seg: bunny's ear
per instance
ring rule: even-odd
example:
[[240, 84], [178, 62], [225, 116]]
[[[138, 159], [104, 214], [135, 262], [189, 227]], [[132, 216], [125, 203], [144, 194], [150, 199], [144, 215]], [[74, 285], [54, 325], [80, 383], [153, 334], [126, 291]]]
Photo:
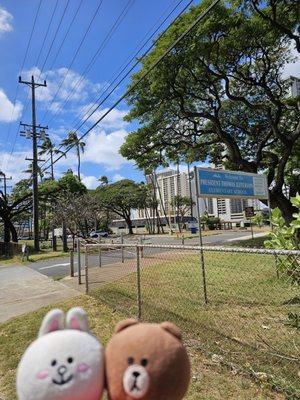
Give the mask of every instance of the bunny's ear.
[[64, 329], [64, 312], [59, 309], [54, 309], [49, 312], [48, 312], [44, 318], [40, 327], [38, 337], [39, 335], [39, 337], [51, 332]]
[[79, 307], [75, 307], [75, 308], [70, 309], [67, 314], [66, 321], [66, 327], [69, 329], [73, 329], [82, 331], [89, 332], [89, 327], [87, 315], [83, 309]]

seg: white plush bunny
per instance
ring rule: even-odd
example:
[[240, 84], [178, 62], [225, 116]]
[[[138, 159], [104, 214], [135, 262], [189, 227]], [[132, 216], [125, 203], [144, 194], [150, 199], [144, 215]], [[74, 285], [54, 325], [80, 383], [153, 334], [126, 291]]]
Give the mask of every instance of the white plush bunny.
[[73, 308], [67, 313], [66, 322], [66, 329], [64, 329], [64, 315], [61, 310], [55, 309], [49, 312], [45, 317], [41, 325], [38, 338], [27, 348], [19, 364], [17, 372], [17, 392], [19, 400], [98, 400], [102, 397], [104, 385], [104, 351], [102, 346], [99, 342], [89, 331], [87, 316], [82, 308]]

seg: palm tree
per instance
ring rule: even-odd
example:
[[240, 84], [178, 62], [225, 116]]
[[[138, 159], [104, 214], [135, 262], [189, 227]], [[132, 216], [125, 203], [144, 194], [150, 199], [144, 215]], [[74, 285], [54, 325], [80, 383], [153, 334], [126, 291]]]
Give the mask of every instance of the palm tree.
[[51, 179], [53, 180], [55, 179], [54, 174], [53, 155], [56, 154], [64, 154], [65, 157], [67, 155], [62, 151], [58, 149], [55, 148], [55, 144], [51, 140], [49, 137], [46, 137], [40, 147], [39, 155], [49, 154], [50, 155], [51, 165]]
[[[43, 178], [46, 176], [44, 175], [48, 173], [46, 172], [45, 174], [44, 172], [41, 168], [41, 167], [38, 166], [37, 169], [37, 175], [39, 176], [41, 184], [43, 182]], [[31, 175], [33, 174], [33, 163], [31, 162], [28, 166], [28, 168], [27, 169], [22, 171], [23, 173], [27, 173]]]
[[80, 140], [77, 135], [76, 132], [71, 131], [68, 133], [68, 137], [61, 142], [61, 145], [66, 148], [66, 151], [68, 151], [72, 148], [75, 147], [78, 161], [78, 178], [80, 182], [81, 180], [80, 173], [81, 159], [80, 154], [84, 152], [85, 142], [81, 141]]

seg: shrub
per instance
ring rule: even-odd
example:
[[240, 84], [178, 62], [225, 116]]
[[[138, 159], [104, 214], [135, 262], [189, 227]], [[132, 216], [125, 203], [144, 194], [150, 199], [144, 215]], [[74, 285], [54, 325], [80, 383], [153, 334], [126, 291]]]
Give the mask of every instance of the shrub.
[[[300, 196], [297, 192], [297, 196], [291, 199], [292, 204], [297, 208], [297, 212], [293, 214], [294, 219], [289, 226], [287, 226], [278, 207], [272, 211], [271, 217], [271, 221], [273, 228], [272, 232], [270, 234], [270, 239], [265, 241], [264, 244], [265, 248], [273, 249], [300, 250], [299, 238], [300, 228]], [[279, 271], [284, 275], [290, 277], [293, 283], [300, 284], [300, 258], [293, 256], [286, 256], [288, 257], [278, 259], [279, 263]]]

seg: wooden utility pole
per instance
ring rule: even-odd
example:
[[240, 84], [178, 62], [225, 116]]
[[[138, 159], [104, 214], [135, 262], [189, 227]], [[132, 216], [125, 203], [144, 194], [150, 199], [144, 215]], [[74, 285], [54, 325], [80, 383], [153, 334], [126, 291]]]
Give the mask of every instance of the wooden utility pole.
[[[23, 81], [19, 76], [19, 83], [25, 84], [31, 88], [32, 100], [32, 124], [30, 125], [32, 129], [30, 132], [24, 132], [27, 138], [28, 136], [32, 139], [33, 159], [32, 157], [33, 175], [32, 177], [33, 181], [33, 215], [34, 245], [34, 249], [38, 252], [40, 248], [39, 243], [39, 221], [38, 198], [38, 166], [37, 143], [37, 139], [40, 137], [37, 133], [37, 128], [43, 129], [41, 127], [36, 125], [36, 116], [35, 93], [35, 89], [38, 87], [46, 87], [47, 85], [45, 80], [44, 83], [36, 83], [33, 76], [31, 76], [31, 81]], [[30, 126], [25, 124], [20, 124], [24, 126]]]

